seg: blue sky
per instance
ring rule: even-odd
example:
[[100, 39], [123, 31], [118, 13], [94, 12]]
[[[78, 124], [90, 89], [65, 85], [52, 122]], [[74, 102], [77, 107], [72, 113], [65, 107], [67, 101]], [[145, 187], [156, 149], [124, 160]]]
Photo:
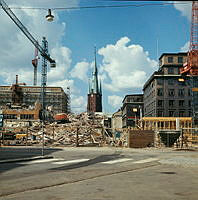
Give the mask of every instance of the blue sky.
[[[15, 7], [24, 9], [13, 9], [13, 11], [37, 40], [41, 42], [43, 36], [46, 36], [49, 43], [49, 48], [50, 54], [57, 62], [57, 69], [51, 69], [48, 66], [48, 80], [47, 85], [52, 86], [59, 86], [65, 89], [69, 86], [71, 89], [71, 108], [73, 112], [86, 112], [88, 85], [88, 80], [91, 76], [94, 59], [94, 45], [97, 49], [97, 62], [99, 73], [99, 77], [102, 81], [103, 93], [103, 111], [106, 113], [112, 113], [118, 110], [125, 95], [136, 93], [142, 93], [142, 88], [145, 82], [154, 71], [158, 69], [157, 62], [157, 58], [163, 53], [182, 52], [188, 50], [188, 44], [190, 37], [190, 26], [191, 2], [136, 1], [127, 2], [123, 1], [85, 0], [47, 0], [43, 1], [37, 0], [4, 0], [11, 8]], [[15, 75], [18, 74], [20, 82], [24, 82], [28, 85], [33, 85], [33, 69], [31, 62], [34, 56], [34, 47], [2, 10], [0, 10], [1, 24], [0, 34], [1, 40], [0, 58], [1, 62], [0, 81], [0, 85], [11, 85], [15, 80]], [[102, 5], [132, 5], [134, 6], [115, 8], [103, 8], [81, 9], [82, 6], [100, 6]], [[46, 22], [45, 17], [48, 8], [51, 8], [55, 18], [54, 22]], [[38, 73], [39, 85], [40, 83], [41, 59], [39, 63]], [[173, 3], [168, 5], [152, 5], [158, 3]], [[68, 8], [73, 7], [80, 8], [72, 10], [55, 8]], [[28, 8], [40, 8], [38, 9], [26, 9]], [[144, 5], [139, 7], [134, 5]]]

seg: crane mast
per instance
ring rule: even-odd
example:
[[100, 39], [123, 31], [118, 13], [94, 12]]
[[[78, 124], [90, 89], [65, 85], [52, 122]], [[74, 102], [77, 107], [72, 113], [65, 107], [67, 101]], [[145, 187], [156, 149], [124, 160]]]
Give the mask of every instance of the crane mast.
[[193, 125], [198, 125], [198, 1], [193, 1], [192, 4], [191, 26], [190, 45], [189, 50], [187, 56], [187, 61], [180, 70], [180, 74], [184, 76], [189, 76], [191, 81], [190, 80], [191, 84], [190, 85], [192, 89], [192, 101], [193, 121]]
[[[4, 0], [0, 0], [0, 5], [2, 8], [12, 20], [25, 35], [31, 42], [40, 53], [42, 57], [42, 64], [41, 89], [41, 94], [42, 112], [42, 119], [44, 123], [45, 117], [45, 100], [46, 92], [47, 72], [47, 61], [49, 61], [51, 67], [56, 67], [56, 62], [50, 56], [48, 52], [48, 45], [47, 41], [45, 37], [43, 37], [42, 46], [40, 45], [36, 39], [34, 39], [34, 38], [27, 29], [20, 21], [8, 6], [5, 2]], [[36, 60], [32, 63], [36, 69], [37, 64], [37, 60]]]

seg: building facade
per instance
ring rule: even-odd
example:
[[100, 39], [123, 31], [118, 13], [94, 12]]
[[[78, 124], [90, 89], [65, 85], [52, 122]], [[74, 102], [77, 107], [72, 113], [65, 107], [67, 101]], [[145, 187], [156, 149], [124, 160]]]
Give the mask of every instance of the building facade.
[[94, 69], [92, 75], [92, 77], [89, 83], [89, 88], [87, 104], [87, 111], [88, 113], [97, 112], [102, 112], [102, 94], [101, 81], [99, 84], [98, 77], [98, 73], [96, 61], [96, 50], [95, 53], [95, 64]]
[[111, 126], [114, 131], [114, 129], [118, 129], [122, 128], [122, 112], [123, 111], [119, 110], [113, 114], [112, 117], [111, 123], [112, 125]]
[[122, 103], [123, 103], [121, 110], [122, 110], [122, 126], [123, 128], [131, 126], [131, 127], [135, 127], [136, 126], [138, 121], [143, 115], [143, 94], [135, 94], [131, 95], [126, 95], [124, 98]]
[[159, 67], [158, 71], [155, 71], [145, 84], [143, 88], [144, 98], [144, 117], [192, 117], [192, 94], [190, 77], [185, 77], [185, 81], [180, 74], [180, 69], [187, 60], [187, 53], [163, 53], [159, 59]]
[[[14, 104], [15, 105], [23, 105], [27, 107], [32, 108], [34, 107], [36, 102], [40, 102], [41, 87], [35, 86], [30, 86], [14, 84], [14, 88], [12, 84], [12, 86], [0, 86], [0, 107], [2, 108], [6, 106]], [[51, 108], [54, 114], [64, 112], [68, 113], [67, 112], [67, 108], [68, 96], [61, 87], [46, 87], [46, 93], [45, 102], [46, 108], [52, 107]]]

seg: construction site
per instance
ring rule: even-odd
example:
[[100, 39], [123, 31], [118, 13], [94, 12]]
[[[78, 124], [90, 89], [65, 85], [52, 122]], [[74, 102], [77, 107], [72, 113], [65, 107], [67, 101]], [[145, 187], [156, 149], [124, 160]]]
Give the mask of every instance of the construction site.
[[[180, 72], [178, 76], [183, 83], [187, 79], [191, 81], [189, 88], [192, 94], [192, 103], [190, 109], [188, 106], [189, 116], [183, 116], [185, 111], [179, 111], [178, 116], [173, 116], [173, 111], [169, 112], [169, 116], [163, 116], [161, 111], [153, 113], [149, 116], [150, 110], [150, 102], [147, 106], [146, 86], [141, 102], [138, 105], [139, 110], [132, 110], [136, 115], [127, 117], [134, 123], [124, 126], [114, 121], [123, 121], [123, 108], [121, 115], [114, 118], [109, 119], [106, 114], [102, 113], [102, 86], [98, 83], [96, 59], [96, 52], [95, 55], [95, 65], [92, 80], [93, 85], [89, 85], [88, 104], [88, 111], [80, 114], [72, 114], [70, 106], [70, 90], [66, 94], [61, 87], [47, 87], [47, 60], [53, 69], [56, 65], [55, 60], [52, 59], [48, 53], [48, 43], [45, 37], [43, 37], [42, 46], [38, 43], [9, 8], [5, 2], [1, 0], [1, 5], [3, 9], [18, 27], [35, 46], [35, 56], [32, 62], [34, 70], [34, 79], [33, 86], [28, 86], [24, 83], [20, 83], [18, 79], [18, 75], [16, 75], [16, 82], [10, 86], [0, 86], [1, 126], [0, 138], [1, 140], [1, 145], [25, 145], [29, 146], [33, 145], [37, 146], [41, 145], [50, 146], [96, 146], [101, 147], [106, 146], [142, 148], [147, 147], [169, 147], [182, 148], [197, 147], [198, 143], [198, 129], [197, 125], [198, 117], [198, 39], [197, 35], [198, 31], [198, 2], [193, 2], [192, 7], [191, 37], [189, 50], [180, 68]], [[38, 55], [39, 51], [42, 57], [42, 68], [41, 87], [37, 85], [37, 77]], [[179, 54], [180, 58], [186, 55], [186, 54]], [[162, 74], [161, 68], [158, 72]], [[181, 99], [180, 106], [183, 106]], [[164, 110], [167, 110], [164, 103]], [[165, 98], [161, 101], [161, 106]], [[163, 88], [165, 91], [165, 83]]]

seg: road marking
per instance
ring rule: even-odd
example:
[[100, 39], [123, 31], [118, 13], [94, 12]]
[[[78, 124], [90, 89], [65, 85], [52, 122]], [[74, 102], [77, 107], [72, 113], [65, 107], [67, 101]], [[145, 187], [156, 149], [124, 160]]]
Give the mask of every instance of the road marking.
[[160, 159], [157, 158], [147, 158], [149, 159], [139, 160], [132, 163], [138, 164], [143, 163], [155, 161]]
[[42, 163], [56, 161], [64, 160], [61, 158], [54, 158], [50, 159], [43, 159], [35, 160], [24, 162], [20, 162], [20, 164], [31, 164]]
[[76, 163], [85, 162], [91, 159], [78, 159], [76, 160], [62, 161], [57, 162], [53, 162], [53, 164], [71, 164]]
[[123, 162], [125, 162], [130, 160], [134, 160], [130, 158], [122, 158], [120, 159], [113, 160], [102, 162], [100, 163], [107, 164], [113, 164]]

